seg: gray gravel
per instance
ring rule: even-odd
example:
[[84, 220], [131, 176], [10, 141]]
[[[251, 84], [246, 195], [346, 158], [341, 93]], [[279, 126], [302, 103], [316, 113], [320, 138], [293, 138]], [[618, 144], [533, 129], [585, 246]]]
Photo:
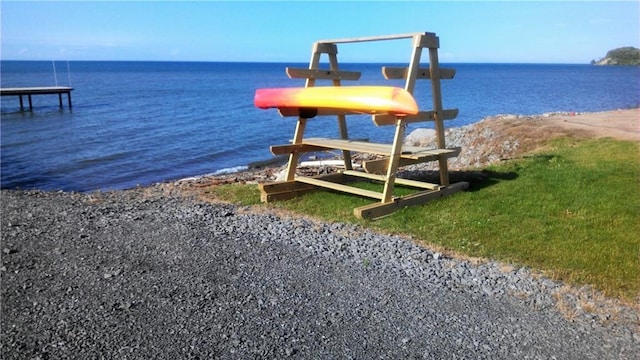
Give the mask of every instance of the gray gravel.
[[2, 344], [2, 359], [179, 359], [314, 358], [559, 359], [633, 359], [640, 354], [637, 311], [610, 304], [594, 314], [580, 309], [580, 305], [590, 300], [594, 309], [598, 301], [527, 271], [491, 262], [478, 264], [450, 258], [414, 244], [411, 239], [377, 234], [353, 225], [323, 223], [265, 213], [225, 204], [209, 204], [170, 193], [165, 186], [109, 193], [76, 193], [2, 191], [2, 242]]

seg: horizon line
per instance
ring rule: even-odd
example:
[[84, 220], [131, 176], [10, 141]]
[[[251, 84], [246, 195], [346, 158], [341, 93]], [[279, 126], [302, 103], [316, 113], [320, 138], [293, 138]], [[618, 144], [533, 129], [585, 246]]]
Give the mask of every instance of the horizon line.
[[[308, 64], [308, 61], [285, 61], [287, 60], [271, 61], [241, 60], [127, 60], [85, 59], [81, 60], [77, 59], [72, 60], [62, 59], [53, 59], [49, 60], [41, 59], [0, 59], [0, 61], [23, 62], [138, 62], [161, 63], [240, 63], [269, 64], [284, 64], [288, 63], [299, 64]], [[591, 61], [587, 62], [535, 62], [483, 61], [456, 61], [454, 62], [440, 61], [440, 64], [489, 64], [504, 65], [593, 65]], [[340, 64], [381, 64], [385, 63], [396, 64], [404, 64], [404, 61], [344, 61]], [[428, 60], [423, 63], [427, 64]]]

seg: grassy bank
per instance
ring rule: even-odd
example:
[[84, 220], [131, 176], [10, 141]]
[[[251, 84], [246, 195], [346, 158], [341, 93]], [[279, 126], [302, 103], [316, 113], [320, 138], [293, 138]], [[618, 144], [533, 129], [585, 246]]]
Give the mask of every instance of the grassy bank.
[[[575, 140], [565, 138], [554, 140], [543, 150], [522, 158], [483, 169], [452, 174], [453, 180], [467, 180], [472, 185], [468, 191], [421, 206], [406, 208], [375, 222], [357, 220], [352, 213], [354, 207], [365, 205], [372, 201], [350, 195], [318, 192], [288, 201], [264, 205], [270, 207], [281, 208], [331, 221], [351, 221], [388, 232], [408, 234], [427, 244], [432, 244], [469, 256], [489, 258], [542, 270], [548, 276], [576, 285], [589, 284], [609, 296], [633, 302], [640, 296], [640, 163], [639, 143], [610, 140]], [[259, 194], [255, 185], [225, 185], [209, 189], [215, 196], [229, 201], [250, 204], [259, 204]]]

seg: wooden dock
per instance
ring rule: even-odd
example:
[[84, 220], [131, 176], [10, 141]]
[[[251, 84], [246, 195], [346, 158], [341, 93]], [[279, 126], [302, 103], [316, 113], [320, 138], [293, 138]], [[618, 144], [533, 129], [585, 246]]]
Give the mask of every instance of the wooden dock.
[[0, 88], [0, 96], [19, 96], [20, 106], [21, 111], [24, 111], [23, 96], [28, 96], [29, 110], [33, 112], [32, 95], [45, 95], [56, 94], [58, 95], [60, 108], [63, 108], [63, 104], [62, 95], [65, 94], [67, 95], [69, 109], [72, 109], [71, 95], [72, 87], [51, 86], [53, 87], [33, 87], [11, 88]]

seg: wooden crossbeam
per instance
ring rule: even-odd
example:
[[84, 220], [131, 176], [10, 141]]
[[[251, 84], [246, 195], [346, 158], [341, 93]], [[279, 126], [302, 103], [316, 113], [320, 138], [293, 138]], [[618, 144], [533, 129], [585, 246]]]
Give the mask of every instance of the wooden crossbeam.
[[416, 193], [398, 198], [395, 201], [386, 203], [375, 203], [356, 208], [354, 210], [354, 215], [360, 218], [369, 219], [377, 219], [390, 214], [395, 211], [404, 207], [417, 205], [426, 203], [433, 200], [454, 194], [455, 193], [467, 189], [469, 185], [467, 182], [458, 182], [441, 188], [437, 190], [430, 190]]
[[391, 145], [387, 144], [373, 143], [360, 141], [322, 138], [307, 138], [303, 140], [304, 145], [309, 145], [333, 149], [337, 149], [382, 155], [388, 155], [391, 149]]
[[353, 71], [324, 70], [320, 69], [310, 69], [290, 68], [288, 67], [284, 70], [289, 78], [321, 79], [326, 80], [359, 80], [361, 76], [361, 72]]
[[288, 200], [319, 189], [315, 186], [294, 181], [285, 181], [283, 182], [277, 182], [261, 184], [258, 185], [261, 193], [261, 202], [270, 202], [278, 200]]
[[298, 176], [294, 179], [298, 182], [309, 184], [329, 189], [336, 190], [336, 191], [349, 193], [365, 197], [381, 200], [383, 199], [383, 194], [379, 192], [363, 189], [339, 183], [328, 181], [320, 178], [304, 177], [298, 177]]
[[[435, 121], [436, 117], [435, 111], [420, 111], [418, 114], [405, 116], [405, 123], [413, 123], [431, 121]], [[363, 115], [363, 112], [348, 111], [337, 109], [323, 108], [317, 110], [314, 117], [345, 115]], [[397, 116], [393, 114], [376, 114], [371, 117], [375, 125], [380, 126], [394, 125]], [[301, 113], [300, 109], [296, 108], [282, 108], [277, 111], [283, 117], [299, 117]], [[442, 120], [451, 120], [457, 117], [459, 110], [457, 109], [447, 109], [442, 111]]]
[[[357, 115], [363, 115], [363, 113], [361, 112], [348, 111], [337, 109], [322, 108], [320, 109], [315, 109], [315, 113], [313, 117], [332, 116]], [[298, 108], [279, 108], [278, 113], [283, 117], [299, 117], [302, 115], [306, 115]]]
[[[431, 121], [436, 121], [437, 115], [436, 111], [421, 111], [415, 115], [408, 115], [404, 117], [405, 123], [413, 123]], [[395, 115], [387, 114], [372, 115], [372, 121], [378, 126], [394, 125], [396, 117]], [[455, 119], [458, 114], [458, 109], [447, 109], [440, 112], [440, 116], [442, 120], [448, 120]]]
[[[439, 189], [443, 186], [436, 184], [430, 183], [400, 178], [396, 178], [395, 183], [398, 184], [412, 187], [429, 189], [434, 190]], [[378, 174], [366, 173], [360, 171], [350, 170], [343, 170], [342, 173], [349, 176], [359, 177], [382, 182], [386, 181], [386, 176]]]
[[[388, 67], [384, 66], [382, 69], [382, 73], [385, 79], [389, 80], [392, 79], [406, 79], [408, 76], [410, 70], [409, 67]], [[417, 79], [431, 79], [431, 73], [430, 68], [419, 68], [417, 71]], [[455, 76], [456, 70], [454, 69], [448, 69], [442, 68], [439, 75], [441, 79], [451, 79]]]
[[[449, 149], [433, 149], [416, 153], [411, 155], [407, 154], [402, 155], [399, 162], [398, 167], [402, 167], [426, 162], [440, 160], [440, 158], [448, 158], [457, 157], [460, 152], [460, 148], [453, 148]], [[384, 157], [386, 158], [364, 161], [362, 162], [362, 166], [365, 171], [369, 173], [378, 174], [384, 173], [388, 170], [389, 164], [389, 157]]]
[[[321, 138], [308, 138], [303, 140], [303, 144], [330, 149], [339, 149], [381, 155], [390, 155], [392, 148], [392, 144], [387, 144], [375, 143], [360, 141]], [[420, 159], [426, 157], [438, 156], [449, 153], [451, 157], [460, 152], [459, 149], [436, 149], [414, 146], [402, 146], [401, 158], [414, 159]]]
[[284, 155], [296, 153], [305, 153], [323, 151], [331, 150], [332, 149], [324, 146], [311, 145], [307, 144], [286, 144], [282, 145], [274, 145], [270, 147], [271, 153], [274, 155]]
[[364, 42], [379, 41], [388, 40], [407, 39], [419, 37], [427, 37], [432, 38], [436, 37], [435, 33], [423, 32], [417, 32], [413, 33], [410, 33], [391, 35], [374, 36], [364, 37], [342, 38], [336, 39], [320, 40], [315, 43], [323, 44], [327, 43], [330, 44], [349, 43]]

